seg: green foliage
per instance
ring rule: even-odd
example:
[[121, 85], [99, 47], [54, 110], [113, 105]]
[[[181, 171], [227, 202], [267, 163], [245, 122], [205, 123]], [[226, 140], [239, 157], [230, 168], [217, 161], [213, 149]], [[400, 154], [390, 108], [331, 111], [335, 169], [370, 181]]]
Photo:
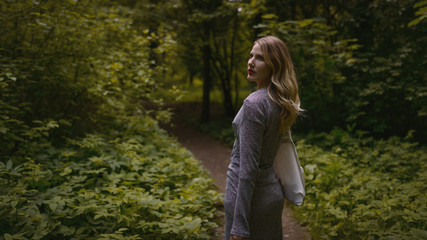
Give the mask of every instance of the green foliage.
[[307, 222], [315, 239], [418, 239], [425, 238], [427, 234], [427, 226], [425, 221], [427, 214], [426, 189], [427, 171], [427, 160], [426, 149], [412, 142], [394, 137], [387, 140], [374, 141], [360, 133], [358, 138], [351, 137], [347, 132], [340, 130], [335, 130], [330, 133], [313, 135], [309, 136], [304, 140], [297, 141], [297, 147], [302, 164], [306, 172], [306, 188], [307, 196], [302, 207], [295, 208], [295, 212], [301, 220]]
[[166, 111], [148, 112], [141, 107], [142, 100], [162, 103], [162, 99], [154, 99], [153, 94], [162, 86], [161, 75], [167, 69], [153, 57], [153, 52], [160, 55], [172, 48], [173, 43], [168, 35], [159, 35], [146, 29], [144, 25], [134, 25], [134, 10], [123, 6], [113, 1], [83, 0], [77, 1], [16, 1], [7, 0], [0, 7], [2, 24], [0, 42], [0, 239], [207, 239], [210, 231], [217, 226], [213, 222], [216, 204], [221, 204], [221, 196], [213, 188], [212, 181], [194, 158], [157, 126], [157, 122], [147, 115], [152, 113], [156, 119], [167, 120], [171, 115]]
[[427, 95], [425, 85], [425, 70], [426, 57], [424, 43], [426, 39], [425, 16], [425, 1], [413, 1], [409, 0], [395, 1], [377, 0], [379, 1], [348, 1], [340, 2], [334, 1], [324, 2], [314, 1], [293, 3], [268, 1], [264, 4], [269, 11], [263, 13], [261, 23], [256, 25], [255, 31], [262, 31], [259, 35], [272, 34], [280, 37], [288, 44], [294, 61], [300, 86], [302, 104], [307, 110], [307, 117], [303, 121], [301, 130], [314, 128], [321, 131], [328, 131], [336, 126], [343, 127], [349, 124], [356, 124], [358, 129], [368, 131], [378, 137], [389, 137], [395, 135], [404, 137], [408, 131], [415, 130], [414, 136], [418, 141], [425, 142]]
[[[349, 30], [348, 35], [358, 39], [358, 43], [362, 46], [354, 55], [354, 65], [342, 69], [347, 77], [347, 87], [342, 90], [343, 102], [348, 112], [346, 121], [349, 125], [355, 123], [358, 129], [366, 131], [381, 137], [397, 135], [403, 138], [410, 130], [415, 130], [414, 137], [419, 141], [425, 142], [427, 117], [426, 112], [427, 101], [425, 83], [426, 78], [424, 69], [426, 61], [426, 56], [423, 43], [426, 39], [425, 21], [410, 27], [406, 26], [417, 14], [413, 6], [415, 1], [406, 0], [389, 2], [384, 0], [372, 2], [354, 1], [354, 7], [348, 12], [353, 19], [357, 16], [362, 17], [358, 25], [349, 19], [342, 24]], [[416, 4], [415, 8], [421, 7], [421, 4]]]
[[418, 17], [407, 24], [409, 25], [407, 26], [414, 26], [418, 24], [422, 21], [427, 17], [427, 1], [423, 0], [421, 0], [414, 4], [414, 8], [418, 9], [417, 10], [415, 14]]
[[[410, 27], [406, 26], [417, 14], [415, 8], [422, 6], [416, 3], [413, 8], [414, 2], [404, 0], [391, 3], [384, 1], [379, 1], [375, 4], [361, 4], [357, 7], [372, 7], [366, 14], [369, 18], [377, 20], [366, 25], [366, 36], [359, 38], [359, 42], [362, 46], [355, 56], [355, 64], [346, 70], [351, 88], [343, 92], [347, 97], [346, 107], [350, 110], [347, 121], [356, 123], [359, 129], [367, 130], [377, 135], [389, 136], [396, 135], [403, 137], [411, 130], [416, 130], [414, 136], [420, 141], [425, 141], [426, 132], [427, 94], [425, 84], [426, 77], [424, 70], [427, 56], [423, 50], [426, 39], [425, 21]], [[354, 12], [355, 15], [361, 12]]]
[[[209, 122], [210, 123], [205, 123], [201, 124], [199, 128], [200, 128], [201, 132], [203, 132], [211, 136], [229, 146], [233, 146], [235, 138], [233, 129], [230, 126], [229, 128], [231, 121], [232, 123], [232, 119], [228, 118], [224, 118], [222, 119], [214, 119]], [[228, 120], [229, 121], [224, 121], [224, 120]]]
[[[52, 137], [81, 134], [89, 130], [100, 129], [99, 120], [107, 121], [115, 115], [114, 111], [123, 110], [133, 114], [139, 107], [138, 100], [151, 98], [150, 94], [158, 89], [160, 82], [155, 80], [158, 72], [162, 71], [162, 66], [151, 66], [149, 56], [151, 50], [147, 46], [150, 40], [158, 37], [132, 26], [132, 10], [118, 5], [110, 6], [102, 1], [81, 0], [83, 1], [9, 1], [1, 6], [2, 16], [2, 33], [0, 37], [0, 101], [1, 121], [9, 120], [0, 125], [12, 130], [11, 124], [22, 124], [32, 128], [34, 120], [59, 122], [59, 128], [54, 131]], [[158, 45], [159, 50], [167, 43]]]
[[47, 156], [40, 143], [35, 154], [11, 159], [5, 163], [0, 163], [0, 225], [1, 239], [209, 239], [208, 232], [217, 226], [212, 221], [216, 210], [215, 205], [221, 204], [222, 198], [213, 188], [212, 181], [196, 160], [173, 139], [169, 138], [163, 130], [159, 129], [156, 122], [149, 117], [125, 117], [117, 121], [113, 131], [103, 134], [90, 134], [80, 140], [70, 140], [65, 148], [55, 149]]

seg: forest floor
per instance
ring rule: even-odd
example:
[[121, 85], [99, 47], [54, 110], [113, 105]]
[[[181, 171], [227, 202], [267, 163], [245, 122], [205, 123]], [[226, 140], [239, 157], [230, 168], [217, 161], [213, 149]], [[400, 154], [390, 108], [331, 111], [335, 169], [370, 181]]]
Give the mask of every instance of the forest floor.
[[[162, 124], [161, 126], [171, 134], [176, 137], [183, 147], [187, 149], [193, 154], [195, 158], [201, 162], [203, 167], [208, 171], [218, 187], [219, 191], [224, 192], [226, 179], [227, 168], [231, 152], [231, 148], [225, 145], [220, 142], [188, 125], [188, 119], [189, 119], [199, 112], [200, 107], [200, 103], [184, 103], [178, 104], [169, 105], [174, 115], [172, 122], [168, 124]], [[306, 240], [311, 239], [311, 235], [307, 228], [303, 226], [301, 226], [293, 216], [292, 210], [285, 205], [282, 217], [283, 231], [283, 240]], [[218, 240], [223, 239], [223, 232], [224, 222], [222, 221], [219, 229], [217, 229]], [[223, 209], [219, 209], [219, 211], [223, 211]]]

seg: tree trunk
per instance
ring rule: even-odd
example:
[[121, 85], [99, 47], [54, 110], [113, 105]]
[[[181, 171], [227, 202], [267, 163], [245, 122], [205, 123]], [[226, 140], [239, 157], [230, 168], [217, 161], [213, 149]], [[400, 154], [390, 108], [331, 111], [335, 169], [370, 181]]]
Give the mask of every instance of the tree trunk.
[[230, 79], [228, 78], [222, 80], [222, 84], [224, 100], [223, 104], [226, 116], [231, 117], [233, 117], [235, 112], [234, 111], [234, 110], [231, 93], [231, 88]]
[[236, 72], [234, 75], [234, 84], [235, 98], [234, 102], [235, 112], [237, 111], [237, 107], [239, 104], [239, 83], [238, 78]]
[[190, 86], [193, 86], [194, 79], [194, 75], [193, 71], [190, 71], [189, 82]]
[[202, 123], [206, 123], [209, 122], [210, 118], [210, 88], [211, 84], [210, 73], [210, 55], [211, 49], [209, 43], [205, 43], [203, 47], [203, 68], [204, 66], [203, 73], [203, 100], [202, 104], [201, 121]]

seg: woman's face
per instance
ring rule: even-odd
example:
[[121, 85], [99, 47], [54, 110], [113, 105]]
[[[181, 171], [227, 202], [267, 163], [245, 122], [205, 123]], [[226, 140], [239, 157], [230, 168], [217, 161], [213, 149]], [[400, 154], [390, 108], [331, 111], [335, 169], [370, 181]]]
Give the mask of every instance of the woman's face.
[[248, 74], [247, 79], [250, 81], [255, 81], [257, 84], [257, 88], [259, 89], [267, 87], [271, 75], [271, 71], [270, 67], [266, 64], [261, 48], [259, 44], [255, 44], [252, 49], [250, 53], [250, 57], [248, 61]]

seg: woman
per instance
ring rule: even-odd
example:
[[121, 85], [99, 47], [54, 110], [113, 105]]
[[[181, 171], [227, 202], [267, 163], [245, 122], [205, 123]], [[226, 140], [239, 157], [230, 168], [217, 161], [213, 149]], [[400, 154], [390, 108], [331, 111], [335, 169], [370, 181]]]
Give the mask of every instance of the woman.
[[228, 168], [226, 190], [224, 202], [226, 223], [225, 232], [225, 240], [247, 239], [256, 240], [278, 240], [282, 239], [281, 217], [284, 203], [284, 198], [278, 178], [274, 171], [273, 164], [274, 158], [279, 146], [280, 137], [288, 131], [301, 111], [297, 83], [290, 55], [285, 43], [276, 37], [269, 36], [258, 39], [253, 45], [248, 62], [248, 80], [256, 82], [258, 89], [246, 98], [240, 110], [233, 121], [233, 127], [236, 137], [231, 156], [231, 161]]

